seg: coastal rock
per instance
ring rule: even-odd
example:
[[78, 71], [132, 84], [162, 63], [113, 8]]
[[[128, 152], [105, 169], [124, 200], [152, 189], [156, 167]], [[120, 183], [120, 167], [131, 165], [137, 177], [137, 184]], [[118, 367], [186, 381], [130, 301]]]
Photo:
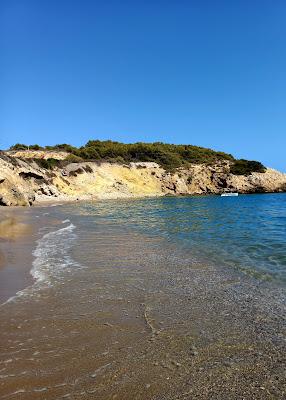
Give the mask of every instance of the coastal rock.
[[24, 205], [31, 205], [35, 202], [56, 201], [67, 201], [115, 198], [122, 198], [152, 196], [218, 194], [228, 191], [243, 193], [286, 192], [286, 174], [268, 168], [265, 173], [253, 173], [247, 176], [241, 175], [234, 175], [230, 173], [230, 165], [228, 161], [222, 161], [214, 165], [198, 164], [191, 165], [187, 168], [181, 168], [169, 173], [154, 162], [144, 162], [125, 164], [90, 162], [66, 163], [63, 169], [58, 166], [53, 171], [40, 167], [36, 162], [12, 157], [2, 152], [0, 156], [0, 205], [13, 206]]
[[47, 180], [47, 171], [36, 168], [30, 165], [24, 161], [13, 158], [1, 153], [0, 158], [0, 168], [1, 172], [0, 187], [0, 204], [7, 206], [28, 206], [33, 204], [36, 197], [36, 193], [39, 188], [39, 186], [42, 182]]
[[7, 155], [15, 158], [34, 159], [36, 158], [41, 159], [47, 159], [51, 158], [59, 160], [63, 160], [70, 154], [64, 151], [58, 151], [38, 150], [11, 150], [6, 152]]

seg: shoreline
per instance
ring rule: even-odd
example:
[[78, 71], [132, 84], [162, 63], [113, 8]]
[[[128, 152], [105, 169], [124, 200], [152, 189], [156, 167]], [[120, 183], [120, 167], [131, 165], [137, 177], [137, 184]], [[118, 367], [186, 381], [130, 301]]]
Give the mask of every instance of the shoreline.
[[30, 273], [32, 266], [33, 255], [32, 255], [35, 233], [33, 224], [29, 224], [22, 212], [17, 210], [16, 215], [14, 210], [13, 216], [8, 212], [0, 215], [0, 271], [0, 304], [4, 303], [8, 300], [16, 295], [18, 291], [22, 290], [33, 283], [33, 279]]
[[[7, 209], [13, 208], [18, 209], [25, 208], [33, 208], [52, 207], [59, 206], [67, 204], [78, 204], [86, 202], [87, 203], [94, 203], [103, 201], [116, 200], [122, 201], [125, 200], [139, 200], [148, 199], [167, 198], [171, 198], [206, 197], [221, 197], [221, 194], [211, 193], [196, 193], [194, 194], [174, 194], [136, 195], [113, 197], [115, 196], [105, 197], [86, 197], [86, 196], [75, 198], [65, 197], [49, 198], [44, 198], [38, 199], [30, 206], [7, 206], [9, 207], [0, 206], [0, 211], [2, 207]], [[255, 193], [251, 192], [247, 193], [239, 193], [239, 196], [271, 195], [273, 194], [278, 195], [282, 195], [286, 193], [286, 192], [259, 192]]]
[[[79, 261], [88, 269], [76, 270], [74, 277], [71, 271], [63, 275], [64, 279], [55, 281], [55, 285], [37, 292], [35, 298], [27, 296], [3, 306], [0, 323], [5, 332], [3, 340], [3, 355], [12, 361], [5, 366], [5, 374], [12, 376], [4, 381], [4, 394], [9, 395], [21, 387], [24, 391], [23, 398], [28, 400], [42, 389], [47, 400], [80, 393], [94, 393], [95, 398], [108, 399], [117, 394], [119, 399], [132, 398], [135, 392], [137, 399], [165, 398], [172, 400], [183, 395], [187, 398], [202, 399], [227, 397], [232, 398], [279, 399], [278, 390], [282, 390], [282, 380], [274, 381], [273, 388], [267, 379], [269, 373], [280, 378], [283, 359], [283, 344], [281, 320], [285, 314], [282, 307], [283, 290], [272, 291], [272, 283], [263, 282], [237, 271], [223, 266], [202, 264], [192, 257], [192, 251], [182, 252], [175, 242], [168, 243], [165, 238], [154, 238], [132, 230], [126, 231], [119, 225], [114, 226], [106, 220], [90, 238], [90, 231], [85, 231], [85, 223], [78, 226], [77, 251], [70, 260], [76, 265]], [[89, 258], [83, 245], [87, 239], [94, 245], [94, 251]], [[41, 367], [44, 376], [20, 375], [24, 371], [32, 371]], [[12, 350], [5, 346], [5, 340], [13, 339]], [[52, 243], [47, 244], [49, 249], [59, 240], [55, 237]], [[19, 344], [24, 343], [25, 352], [17, 354], [22, 348]], [[267, 394], [272, 390], [276, 397]], [[72, 379], [66, 381], [67, 373]], [[55, 217], [51, 211], [49, 218]]]
[[[30, 272], [33, 266], [34, 257], [33, 252], [36, 246], [36, 241], [42, 236], [38, 231], [43, 227], [42, 222], [35, 220], [27, 219], [28, 224], [23, 223], [23, 218], [26, 213], [45, 209], [49, 210], [54, 207], [58, 207], [70, 204], [79, 204], [85, 202], [89, 203], [102, 202], [105, 200], [119, 200], [115, 198], [101, 199], [98, 198], [91, 200], [85, 198], [83, 199], [50, 199], [46, 201], [34, 203], [32, 207], [22, 207], [16, 206], [0, 208], [0, 299], [0, 304], [5, 303], [10, 297], [14, 297], [18, 292], [26, 288], [35, 282]], [[236, 272], [251, 279], [255, 279], [263, 285], [267, 283], [273, 287], [279, 288], [283, 288], [283, 282], [278, 283], [270, 279], [256, 278], [252, 272], [237, 268]], [[129, 197], [119, 198], [123, 201], [146, 199], [155, 199], [159, 196], [153, 196], [135, 197]], [[22, 266], [23, 260], [20, 256], [11, 259], [11, 253], [18, 254], [20, 249], [24, 254], [24, 266]], [[177, 198], [194, 197], [194, 195], [186, 195], [180, 196], [166, 195], [162, 197], [173, 197]], [[195, 195], [199, 197], [220, 196], [212, 194], [207, 195]], [[259, 193], [259, 195], [270, 194], [272, 193]], [[17, 215], [11, 214], [12, 209]], [[6, 229], [10, 227], [10, 232]], [[2, 210], [4, 215], [1, 215]]]
[[38, 210], [44, 210], [44, 206], [40, 207], [18, 207], [0, 209], [0, 305], [5, 304], [9, 299], [14, 297], [21, 291], [34, 284], [35, 280], [31, 273], [33, 267], [33, 263], [35, 258], [33, 253], [36, 247], [37, 241], [42, 236], [41, 229], [47, 229], [55, 223], [54, 219], [50, 224], [43, 211], [41, 216], [36, 215]]
[[[33, 252], [36, 247], [36, 243], [43, 235], [39, 232], [43, 226], [41, 221], [31, 220], [27, 223], [23, 223], [23, 213], [30, 211], [42, 210], [46, 208], [50, 210], [51, 208], [63, 206], [69, 204], [79, 204], [85, 202], [89, 203], [102, 202], [105, 200], [119, 200], [115, 198], [86, 200], [86, 198], [74, 200], [67, 199], [39, 202], [28, 208], [15, 206], [5, 208], [0, 208], [0, 305], [11, 297], [13, 297], [20, 291], [26, 288], [36, 281], [31, 274], [34, 258]], [[268, 285], [283, 290], [285, 283], [267, 278], [263, 278], [263, 274], [252, 270], [249, 271], [242, 268], [235, 268], [234, 272], [245, 278], [262, 285]], [[122, 201], [146, 199], [155, 199], [159, 196], [153, 196], [135, 197], [128, 197], [120, 198]], [[11, 259], [11, 253], [17, 254], [20, 251], [25, 253], [25, 266], [21, 266], [23, 259], [20, 255]], [[16, 211], [18, 215], [12, 218], [9, 212], [11, 208]], [[167, 195], [163, 197], [194, 197], [194, 195], [173, 196]], [[7, 211], [6, 217], [1, 219], [1, 209]], [[219, 270], [227, 269], [229, 267], [216, 265]], [[212, 194], [207, 195], [196, 195], [199, 197], [219, 196]], [[46, 214], [50, 214], [50, 212], [42, 213], [42, 217]], [[256, 193], [262, 195], [272, 193]], [[62, 221], [58, 221], [59, 227]], [[10, 226], [10, 232], [6, 228]], [[208, 264], [206, 259], [204, 263]], [[7, 281], [9, 284], [7, 288]]]
[[52, 202], [89, 201], [95, 200], [154, 197], [169, 195], [177, 196], [186, 195], [218, 195], [226, 191], [234, 191], [240, 193], [269, 193], [286, 192], [286, 175], [268, 167], [264, 172], [254, 172], [244, 175], [237, 175], [233, 174], [229, 163], [219, 162], [211, 165], [205, 164], [193, 164], [171, 171], [166, 170], [158, 164], [153, 162], [143, 162], [131, 163], [127, 165], [123, 164], [104, 162], [99, 164], [91, 161], [85, 161], [66, 164], [65, 171], [56, 167], [52, 170], [41, 167], [34, 162], [30, 163], [24, 160], [3, 156], [0, 160], [1, 171], [0, 204], [4, 206], [10, 206], [14, 205], [25, 206], [31, 205], [35, 202], [40, 203]]

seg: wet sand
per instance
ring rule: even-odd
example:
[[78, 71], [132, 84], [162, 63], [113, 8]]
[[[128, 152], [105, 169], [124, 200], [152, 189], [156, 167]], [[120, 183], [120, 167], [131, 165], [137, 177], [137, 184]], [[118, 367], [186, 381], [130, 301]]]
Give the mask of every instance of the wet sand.
[[20, 291], [33, 284], [34, 280], [30, 273], [34, 257], [32, 253], [36, 246], [37, 241], [41, 235], [40, 231], [44, 224], [55, 226], [62, 224], [60, 220], [43, 217], [47, 210], [43, 207], [41, 208], [25, 209], [11, 207], [0, 209], [0, 304], [6, 301]]
[[3, 251], [0, 250], [0, 271], [2, 267], [3, 268], [5, 264], [5, 257]]
[[30, 271], [33, 258], [31, 253], [35, 243], [35, 226], [33, 222], [28, 220], [27, 216], [23, 212], [23, 210], [17, 210], [13, 209], [5, 210], [1, 209], [0, 212], [0, 304], [16, 294], [16, 292], [24, 288], [33, 283], [32, 277], [29, 272]]
[[[193, 259], [191, 253], [180, 253], [176, 247], [160, 238], [149, 237], [109, 225], [107, 221], [101, 221], [96, 227], [84, 220], [81, 226], [79, 218], [74, 216], [78, 232], [68, 253], [74, 260], [72, 267], [62, 274], [54, 276], [53, 285], [41, 287], [2, 307], [0, 315], [1, 336], [0, 391], [3, 399], [78, 399], [117, 400], [234, 399], [284, 399], [286, 394], [285, 357], [285, 292], [236, 272], [209, 265], [202, 265]], [[57, 244], [57, 259], [71, 261], [58, 247], [64, 246], [69, 234], [64, 230], [61, 239], [49, 237], [48, 250]]]
[[0, 220], [0, 240], [15, 240], [28, 235], [31, 234], [32, 230], [32, 226], [26, 223], [21, 222], [19, 215], [17, 216], [8, 216], [9, 214], [6, 217], [2, 216], [3, 220]]

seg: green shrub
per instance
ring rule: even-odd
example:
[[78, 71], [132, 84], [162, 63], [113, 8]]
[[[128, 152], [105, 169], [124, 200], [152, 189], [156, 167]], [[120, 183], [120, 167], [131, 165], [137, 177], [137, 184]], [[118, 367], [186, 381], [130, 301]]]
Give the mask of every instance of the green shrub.
[[18, 143], [12, 146], [11, 146], [9, 150], [42, 150], [45, 149], [37, 144], [33, 144], [28, 146], [28, 145]]
[[51, 151], [65, 151], [71, 153], [78, 149], [77, 148], [68, 144], [64, 144], [66, 143], [62, 144], [57, 144], [53, 146], [45, 146], [45, 149]]
[[252, 173], [253, 172], [258, 172], [263, 173], [267, 170], [266, 169], [263, 165], [263, 164], [257, 161], [252, 161], [241, 159], [237, 160], [236, 159], [232, 165], [231, 164], [230, 172], [235, 175], [248, 175]]
[[46, 159], [34, 159], [35, 162], [42, 168], [51, 170], [56, 167], [60, 165], [60, 160], [58, 160], [53, 158], [50, 158]]
[[82, 160], [84, 159], [74, 154], [69, 154], [65, 159], [65, 161], [67, 161], [71, 163], [76, 163], [84, 161]]
[[39, 151], [37, 150], [41, 150], [45, 149], [37, 144], [33, 144], [35, 145], [30, 145], [29, 148], [30, 150], [34, 150]]
[[9, 150], [27, 150], [28, 148], [28, 146], [24, 144], [22, 144], [18, 143], [14, 145], [9, 148]]
[[[79, 148], [66, 144], [58, 144], [55, 146], [47, 146], [45, 149], [59, 151], [66, 151], [70, 153], [65, 162], [80, 162], [84, 160], [94, 160], [115, 162], [123, 164], [127, 164], [131, 162], [156, 162], [166, 170], [170, 172], [175, 170], [180, 167], [188, 168], [189, 164], [200, 164], [211, 165], [226, 160], [231, 162], [231, 173], [238, 175], [247, 175], [253, 172], [265, 172], [265, 167], [257, 161], [235, 160], [231, 154], [216, 151], [206, 148], [190, 145], [182, 145], [166, 144], [161, 142], [149, 143], [138, 142], [138, 143], [127, 144], [109, 140], [108, 141], [90, 140], [83, 146]], [[10, 149], [27, 149], [27, 145], [17, 144]], [[48, 168], [53, 168], [53, 162], [47, 162]]]

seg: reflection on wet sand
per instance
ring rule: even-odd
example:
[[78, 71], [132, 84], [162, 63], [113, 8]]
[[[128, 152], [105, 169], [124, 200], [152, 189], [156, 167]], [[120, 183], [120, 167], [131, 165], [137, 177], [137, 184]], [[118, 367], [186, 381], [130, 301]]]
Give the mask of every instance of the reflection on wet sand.
[[5, 257], [2, 251], [0, 249], [0, 269], [4, 266], [5, 262]]
[[25, 235], [26, 234], [30, 234], [31, 232], [31, 228], [32, 227], [27, 224], [20, 222], [18, 218], [14, 217], [11, 217], [7, 218], [3, 219], [5, 220], [0, 221], [0, 239], [10, 240], [14, 240]]
[[15, 295], [17, 291], [22, 289], [32, 282], [32, 280], [29, 272], [31, 268], [32, 258], [32, 247], [34, 244], [34, 233], [37, 228], [34, 221], [29, 218], [29, 215], [24, 214], [23, 210], [1, 210], [0, 215], [0, 303]]

